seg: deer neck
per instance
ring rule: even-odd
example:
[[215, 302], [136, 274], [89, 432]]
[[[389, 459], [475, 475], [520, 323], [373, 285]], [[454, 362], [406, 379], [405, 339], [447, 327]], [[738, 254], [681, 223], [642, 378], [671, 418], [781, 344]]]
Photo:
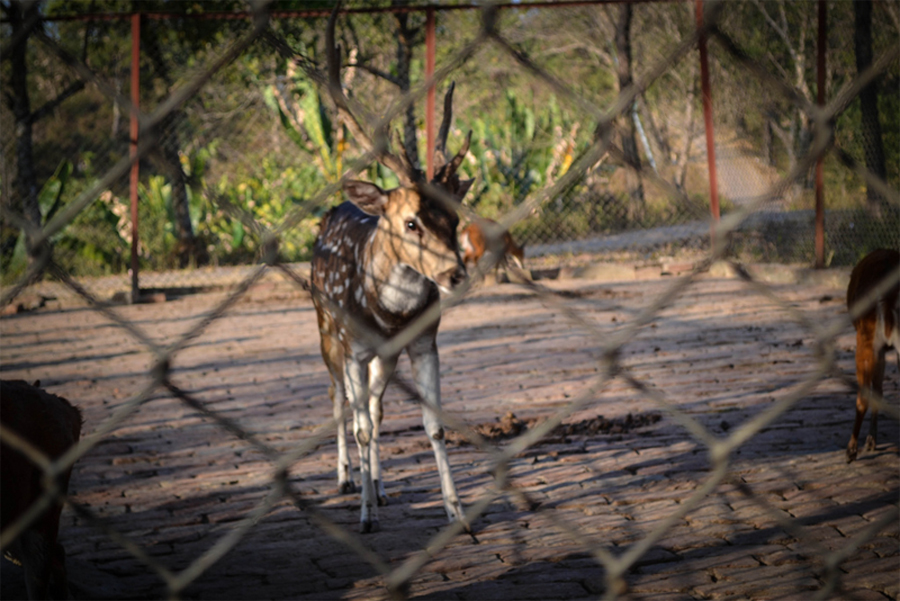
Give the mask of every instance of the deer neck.
[[391, 235], [381, 222], [379, 226], [367, 243], [364, 264], [364, 287], [366, 296], [377, 309], [396, 318], [402, 317], [409, 318], [420, 312], [439, 296], [436, 284], [406, 264], [400, 261], [391, 247]]

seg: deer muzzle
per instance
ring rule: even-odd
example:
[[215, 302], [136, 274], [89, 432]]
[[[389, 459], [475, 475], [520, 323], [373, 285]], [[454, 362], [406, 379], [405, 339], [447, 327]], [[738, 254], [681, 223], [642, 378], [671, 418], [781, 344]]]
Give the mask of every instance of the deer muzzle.
[[464, 281], [467, 277], [467, 271], [465, 266], [459, 259], [455, 267], [439, 274], [435, 280], [442, 292], [447, 293], [451, 291]]

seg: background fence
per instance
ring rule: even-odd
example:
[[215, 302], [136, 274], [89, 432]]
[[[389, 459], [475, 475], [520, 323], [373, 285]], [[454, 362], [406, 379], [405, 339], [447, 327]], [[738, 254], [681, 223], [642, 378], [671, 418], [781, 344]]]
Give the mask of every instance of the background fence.
[[[280, 251], [287, 262], [309, 259], [319, 208], [300, 208], [355, 155], [309, 75], [285, 56], [285, 47], [321, 63], [323, 16], [292, 17], [277, 12], [272, 26], [287, 47], [261, 37], [219, 67], [197, 91], [143, 134], [153, 143], [140, 161], [138, 224], [140, 264], [149, 269], [254, 262], [260, 242], [234, 211], [270, 228], [291, 211], [305, 213], [283, 237]], [[592, 141], [596, 107], [607, 106], [631, 80], [640, 81], [669, 48], [695, 27], [695, 7], [687, 3], [639, 3], [633, 7], [628, 39], [616, 38], [616, 5], [535, 7], [499, 11], [498, 18], [512, 45], [484, 44], [451, 75], [458, 83], [455, 134], [473, 129], [475, 142], [465, 170], [478, 181], [467, 201], [481, 216], [498, 218], [563, 177]], [[629, 111], [616, 120], [620, 151], [603, 157], [513, 226], [513, 233], [537, 255], [562, 249], [605, 249], [602, 234], [635, 233], [614, 238], [618, 250], [652, 251], [703, 248], [709, 214], [709, 183], [697, 51], [670, 63], [662, 77], [645, 82]], [[30, 44], [27, 64], [35, 150], [27, 186], [17, 176], [16, 136], [4, 136], [5, 193], [11, 207], [20, 207], [23, 186], [38, 189], [44, 221], [129, 154], [129, 98], [134, 96], [131, 17], [106, 14], [55, 19], [43, 35], [54, 45]], [[718, 27], [744, 55], [723, 52], [714, 43], [709, 64], [721, 210], [725, 214], [751, 202], [796, 165], [810, 143], [811, 121], [796, 103], [815, 103], [817, 4], [741, 3], [726, 9]], [[849, 265], [876, 246], [897, 246], [896, 214], [883, 214], [858, 172], [846, 165], [882, 161], [874, 170], [885, 182], [896, 182], [896, 69], [890, 65], [871, 91], [882, 126], [877, 134], [864, 134], [862, 102], [854, 102], [836, 117], [834, 151], [823, 158], [828, 264]], [[345, 82], [360, 101], [376, 110], [425, 80], [425, 11], [408, 4], [409, 13], [363, 11], [348, 18], [344, 45], [353, 49]], [[147, 115], [204, 69], [250, 26], [248, 17], [226, 20], [201, 8], [199, 14], [145, 14], [139, 27], [140, 107]], [[797, 182], [765, 203], [734, 237], [733, 252], [749, 260], [812, 263], [815, 177], [811, 168]], [[131, 227], [128, 180], [119, 179], [62, 234], [57, 257], [75, 276], [122, 272], [130, 263]], [[857, 74], [853, 27], [852, 4], [834, 4], [826, 23], [825, 98], [830, 97]], [[439, 66], [458, 53], [478, 26], [476, 10], [438, 10], [435, 47]], [[425, 163], [424, 98], [395, 122], [416, 141], [409, 149]], [[15, 250], [20, 231], [8, 223], [3, 233], [5, 278], [9, 281], [24, 269], [24, 244]], [[896, 41], [892, 19], [874, 19], [870, 35], [875, 56]], [[2, 114], [5, 132], [15, 132], [16, 118], [8, 103]], [[793, 98], [770, 84], [773, 76], [792, 88]], [[542, 69], [555, 83], [535, 79], [529, 65]], [[749, 77], [745, 60], [752, 60], [758, 76]], [[376, 181], [390, 181], [390, 174], [371, 172]]]
[[[696, 3], [569, 3], [476, 9], [460, 5], [435, 7], [438, 90], [456, 79], [455, 124], [449, 139], [458, 140], [471, 128], [474, 144], [461, 170], [477, 180], [467, 202], [476, 213], [500, 220], [537, 255], [545, 252], [620, 251], [647, 253], [703, 252], [696, 269], [635, 315], [632, 323], [595, 349], [602, 381], [621, 376], [618, 351], [715, 260], [813, 262], [815, 163], [824, 160], [826, 262], [848, 266], [874, 247], [900, 245], [898, 210], [898, 13], [891, 3], [874, 4], [870, 30], [853, 3], [828, 3], [827, 56], [823, 107], [813, 97], [817, 3], [732, 2], [707, 6], [702, 34], [709, 39], [721, 221], [714, 247], [709, 244], [709, 185], [702, 113]], [[79, 286], [77, 277], [126, 271], [136, 223], [140, 244], [135, 248], [142, 268], [265, 263], [303, 280], [288, 264], [308, 259], [319, 218], [335, 200], [336, 185], [361, 156], [363, 176], [386, 187], [397, 182], [392, 174], [367, 158], [338, 123], [317, 78], [322, 71], [325, 15], [287, 14], [276, 2], [227, 19], [205, 13], [206, 5], [185, 5], [181, 15], [146, 12], [140, 18], [140, 110], [133, 108], [132, 17], [119, 14], [72, 15], [73, 5], [52, 3], [43, 7], [5, 5], [3, 65], [7, 103], [3, 105], [3, 304], [11, 303], [26, 285], [46, 275], [61, 281], [145, 345], [154, 357], [150, 383], [104, 419], [61, 462], [68, 465], [99, 443], [161, 388], [230, 431], [270, 459], [278, 475], [269, 496], [212, 550], [176, 574], [131, 546], [122, 546], [158, 573], [176, 597], [284, 497], [313, 514], [327, 534], [347, 544], [400, 592], [428, 559], [425, 551], [393, 569], [305, 501], [290, 485], [286, 471], [333, 431], [330, 424], [286, 454], [276, 451], [171, 382], [171, 361], [259, 280], [266, 267], [256, 268], [191, 330], [163, 347]], [[407, 150], [424, 161], [425, 6], [402, 3], [385, 12], [350, 5], [338, 28], [345, 60], [344, 86], [376, 118], [387, 114], [411, 143]], [[784, 308], [813, 333], [818, 369], [797, 380], [798, 389], [721, 440], [639, 381], [627, 378], [628, 385], [666, 410], [709, 450], [713, 472], [688, 501], [621, 556], [589, 544], [592, 555], [605, 570], [606, 594], [615, 597], [629, 568], [724, 479], [730, 466], [729, 453], [778, 418], [831, 370], [829, 347], [847, 320], [817, 326], [782, 302]], [[496, 494], [516, 496], [503, 471], [513, 458], [592, 398], [588, 394], [521, 437], [498, 449], [449, 415], [444, 417], [498, 466], [491, 492], [469, 507], [474, 518]], [[841, 550], [828, 555], [824, 597], [839, 585]], [[132, 164], [140, 166], [136, 222], [127, 200]], [[860, 536], [864, 542], [897, 518], [890, 512]], [[444, 546], [459, 529], [449, 528], [427, 543], [430, 550]], [[104, 521], [80, 506], [78, 516], [101, 529]], [[136, 146], [127, 126], [133, 113], [141, 126]], [[578, 539], [578, 529], [550, 517], [566, 535]], [[560, 303], [549, 291], [535, 288], [550, 303]], [[577, 323], [590, 331], [590, 322], [571, 312]], [[274, 236], [279, 254], [266, 253]]]

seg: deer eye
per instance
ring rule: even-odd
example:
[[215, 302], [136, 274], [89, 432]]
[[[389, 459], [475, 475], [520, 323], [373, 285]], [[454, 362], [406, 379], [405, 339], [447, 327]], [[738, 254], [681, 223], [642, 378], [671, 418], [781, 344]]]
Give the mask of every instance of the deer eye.
[[419, 228], [417, 224], [414, 220], [407, 220], [406, 225], [407, 229], [411, 232], [416, 232], [420, 229]]

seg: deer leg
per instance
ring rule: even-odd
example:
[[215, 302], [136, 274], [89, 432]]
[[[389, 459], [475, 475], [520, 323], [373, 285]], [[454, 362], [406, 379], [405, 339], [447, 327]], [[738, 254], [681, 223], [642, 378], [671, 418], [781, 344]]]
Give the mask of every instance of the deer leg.
[[866, 452], [874, 451], [876, 447], [877, 433], [878, 402], [883, 396], [883, 380], [885, 368], [886, 348], [882, 348], [877, 355], [872, 376], [872, 389], [875, 394], [876, 403], [872, 406], [871, 411], [872, 412], [870, 430], [864, 448]]
[[381, 422], [383, 417], [382, 398], [388, 383], [393, 374], [396, 367], [396, 358], [383, 359], [377, 355], [369, 364], [369, 412], [373, 422], [373, 433], [370, 445], [370, 460], [373, 483], [376, 492], [378, 505], [386, 505], [388, 501], [381, 472], [379, 436]]
[[333, 405], [333, 416], [337, 426], [337, 440], [338, 458], [337, 465], [339, 494], [349, 494], [355, 492], [356, 488], [353, 482], [347, 444], [345, 406], [346, 404], [346, 396], [343, 382], [336, 378], [332, 378], [333, 385], [329, 387], [329, 392]]
[[856, 404], [856, 415], [852, 434], [847, 449], [847, 463], [852, 462], [857, 458], [858, 448], [858, 440], [861, 427], [865, 414], [868, 408], [868, 399], [872, 390], [873, 378], [876, 367], [876, 361], [874, 347], [874, 323], [863, 319], [857, 326], [856, 366], [858, 389]]
[[367, 387], [368, 381], [367, 365], [354, 357], [348, 357], [344, 370], [345, 385], [349, 403], [353, 413], [353, 420], [354, 434], [359, 452], [360, 465], [361, 499], [360, 533], [373, 532], [379, 530], [376, 499], [373, 483], [371, 466], [372, 462], [371, 443], [373, 435], [373, 425], [367, 401], [368, 394]]
[[444, 506], [450, 522], [457, 520], [463, 523], [469, 532], [469, 526], [465, 520], [464, 512], [454, 483], [444, 440], [444, 432], [439, 415], [440, 408], [439, 359], [435, 342], [433, 338], [414, 342], [408, 349], [414, 380], [423, 404], [423, 420], [425, 430], [433, 449], [440, 479]]

